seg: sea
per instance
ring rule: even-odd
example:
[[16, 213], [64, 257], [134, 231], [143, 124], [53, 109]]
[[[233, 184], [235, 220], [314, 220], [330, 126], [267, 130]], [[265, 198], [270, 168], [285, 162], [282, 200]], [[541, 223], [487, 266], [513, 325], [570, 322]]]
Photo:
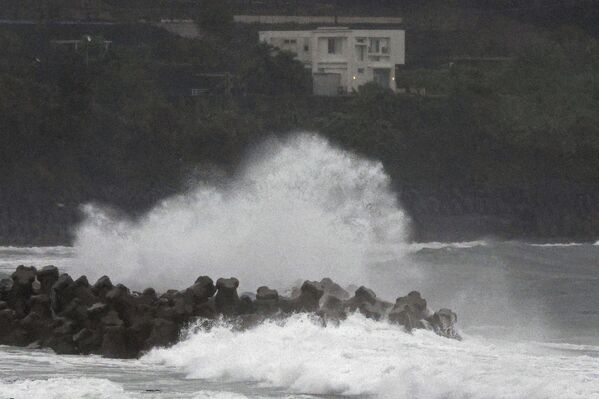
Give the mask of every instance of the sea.
[[0, 247], [0, 273], [10, 274], [17, 265], [53, 265], [75, 277], [86, 274], [91, 282], [105, 274], [137, 291], [149, 286], [158, 290], [186, 288], [200, 275], [240, 278], [240, 294], [266, 284], [284, 294], [303, 280], [329, 277], [351, 290], [362, 284], [372, 288], [381, 299], [392, 301], [416, 289], [426, 298], [430, 309], [450, 308], [457, 313], [461, 341], [443, 338], [423, 329], [407, 333], [401, 327], [354, 314], [341, 324], [324, 326], [307, 314], [296, 314], [283, 321], [270, 321], [245, 331], [237, 331], [222, 320], [207, 330], [197, 323], [182, 332], [180, 343], [168, 348], [155, 348], [136, 360], [118, 360], [92, 356], [58, 356], [51, 351], [0, 346], [0, 399], [105, 398], [182, 398], [217, 399], [279, 398], [492, 399], [599, 399], [599, 244], [587, 243], [527, 243], [482, 237], [479, 241], [450, 243], [418, 243], [410, 240], [410, 218], [404, 211], [381, 164], [337, 148], [315, 134], [301, 133], [284, 140], [273, 140], [251, 153], [239, 173], [229, 181], [192, 183], [184, 193], [164, 201], [141, 217], [131, 218], [103, 204], [85, 204], [85, 221], [73, 231], [76, 238], [70, 247]]
[[[599, 246], [590, 244], [557, 244], [535, 245], [512, 242], [471, 242], [467, 243], [412, 243], [409, 254], [399, 262], [388, 260], [376, 265], [385, 290], [394, 287], [399, 295], [418, 288], [432, 308], [449, 307], [457, 312], [462, 341], [446, 339], [425, 331], [405, 332], [396, 326], [354, 315], [340, 325], [323, 327], [306, 315], [296, 315], [284, 322], [270, 322], [244, 332], [233, 331], [224, 323], [206, 331], [192, 327], [176, 346], [153, 350], [137, 360], [115, 360], [92, 356], [63, 356], [47, 351], [0, 346], [0, 398], [389, 398], [490, 398], [599, 398]], [[10, 273], [16, 265], [58, 265], [64, 271], [78, 276], [77, 266], [73, 264], [74, 250], [68, 247], [27, 248], [1, 247], [0, 252], [0, 272]], [[418, 265], [418, 274], [395, 273], [407, 263]], [[395, 274], [403, 276], [394, 284]]]

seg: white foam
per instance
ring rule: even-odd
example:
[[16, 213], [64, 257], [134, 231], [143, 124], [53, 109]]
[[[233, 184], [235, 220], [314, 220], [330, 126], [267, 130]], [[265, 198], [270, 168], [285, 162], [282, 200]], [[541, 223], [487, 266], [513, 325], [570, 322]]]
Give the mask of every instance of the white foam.
[[485, 246], [489, 244], [483, 240], [477, 240], [475, 241], [453, 242], [416, 242], [410, 243], [406, 245], [409, 250], [413, 252], [425, 249], [463, 249], [472, 248], [480, 246]]
[[126, 399], [130, 398], [121, 386], [106, 379], [92, 378], [52, 378], [45, 380], [19, 380], [12, 382], [0, 381], [0, 398], [27, 399], [79, 399], [83, 398], [92, 399]]
[[[249, 397], [243, 394], [227, 391], [215, 391], [206, 390], [195, 393], [193, 396], [193, 399], [249, 399]], [[284, 395], [278, 395], [277, 398], [284, 399], [300, 399], [304, 398], [309, 399], [314, 399], [313, 396], [299, 395]], [[273, 398], [273, 396], [260, 396], [252, 395], [251, 398], [254, 399], [266, 399]]]
[[417, 331], [411, 336], [395, 326], [366, 319], [358, 315], [353, 315], [338, 327], [321, 327], [304, 315], [296, 315], [284, 323], [268, 322], [246, 332], [235, 332], [224, 326], [192, 334], [185, 340], [169, 349], [155, 349], [143, 358], [143, 362], [157, 363], [182, 368], [189, 378], [232, 381], [253, 381], [267, 387], [280, 387], [287, 391], [308, 394], [374, 395], [378, 397], [398, 399], [409, 398], [443, 399], [448, 398], [472, 398], [546, 399], [555, 398], [586, 399], [599, 397], [599, 359], [586, 356], [569, 356], [532, 344], [511, 344], [502, 342], [481, 340], [469, 337], [463, 342], [445, 339], [426, 331]]
[[219, 391], [202, 391], [194, 394], [193, 399], [248, 399], [248, 397], [242, 394], [237, 393], [233, 392]]
[[364, 270], [367, 260], [382, 243], [399, 243], [404, 241], [407, 222], [404, 214], [397, 205], [396, 197], [389, 187], [389, 180], [380, 163], [366, 160], [336, 148], [320, 137], [310, 134], [300, 134], [284, 141], [266, 143], [255, 156], [249, 160], [244, 171], [224, 187], [202, 185], [188, 194], [166, 200], [137, 222], [117, 217], [98, 207], [86, 206], [87, 218], [78, 231], [75, 248], [81, 271], [93, 279], [103, 274], [132, 286], [152, 285], [158, 288], [181, 288], [189, 285], [199, 275], [206, 274], [216, 278], [234, 276], [240, 279], [242, 286], [252, 290], [263, 284], [286, 289], [298, 279], [318, 279], [328, 276], [344, 284], [365, 283]]
[[582, 243], [570, 242], [572, 243], [554, 243], [534, 244], [528, 244], [534, 247], [571, 247], [582, 246], [586, 244]]

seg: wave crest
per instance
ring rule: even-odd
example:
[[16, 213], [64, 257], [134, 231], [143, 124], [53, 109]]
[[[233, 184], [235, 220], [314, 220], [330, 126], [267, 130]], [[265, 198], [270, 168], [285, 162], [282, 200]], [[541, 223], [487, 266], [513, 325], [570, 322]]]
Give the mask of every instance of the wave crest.
[[370, 395], [390, 399], [427, 398], [434, 399], [457, 398], [509, 398], [513, 399], [584, 398], [595, 397], [599, 389], [599, 380], [595, 377], [599, 359], [585, 356], [570, 356], [535, 345], [480, 340], [470, 337], [462, 342], [441, 338], [428, 331], [416, 329], [412, 335], [391, 324], [369, 320], [358, 314], [352, 315], [338, 326], [323, 327], [308, 316], [297, 314], [284, 321], [269, 321], [245, 332], [234, 331], [227, 324], [215, 325], [212, 329], [193, 332], [185, 340], [170, 348], [152, 350], [141, 361], [181, 368], [189, 378], [236, 382], [254, 382], [266, 387], [280, 388], [290, 392], [313, 394]]
[[327, 276], [345, 284], [364, 283], [367, 258], [380, 247], [403, 242], [406, 234], [407, 220], [389, 186], [389, 179], [379, 162], [373, 162], [336, 148], [317, 135], [305, 133], [283, 140], [274, 140], [265, 144], [249, 159], [243, 172], [222, 186], [200, 184], [192, 191], [164, 201], [139, 220], [133, 221], [112, 215], [106, 209], [90, 205], [86, 206], [86, 221], [77, 229], [75, 252], [82, 271], [95, 278], [103, 274], [135, 287], [145, 284], [160, 288], [185, 287], [201, 274], [238, 277], [244, 287], [253, 289], [260, 285], [287, 288], [299, 279], [318, 279]]

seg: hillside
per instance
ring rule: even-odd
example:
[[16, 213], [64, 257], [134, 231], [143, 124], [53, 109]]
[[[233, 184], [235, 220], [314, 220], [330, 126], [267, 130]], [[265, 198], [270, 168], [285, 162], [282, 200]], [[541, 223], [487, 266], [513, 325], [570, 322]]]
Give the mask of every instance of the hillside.
[[[138, 20], [151, 8], [144, 2], [87, 2], [103, 9], [104, 14], [88, 16], [118, 24], [60, 24], [58, 19], [85, 18], [66, 2], [55, 14], [5, 0], [2, 18], [42, 18], [38, 24], [0, 25], [0, 48], [5, 49], [0, 68], [0, 245], [69, 243], [71, 227], [78, 221], [80, 204], [95, 201], [112, 205], [136, 216], [163, 197], [183, 190], [190, 180], [235, 173], [249, 147], [271, 134], [283, 135], [298, 128], [317, 131], [343, 147], [382, 161], [413, 221], [415, 240], [455, 240], [489, 236], [538, 240], [595, 240], [599, 235], [599, 60], [599, 50], [591, 22], [595, 8], [591, 2], [543, 3], [524, 7], [523, 2], [495, 2], [484, 8], [458, 1], [450, 7], [419, 7], [408, 2], [381, 1], [380, 9], [361, 2], [344, 2], [348, 13], [384, 11], [405, 15], [408, 41], [408, 63], [400, 78], [406, 86], [426, 87], [428, 96], [395, 95], [370, 86], [353, 96], [329, 99], [309, 96], [310, 77], [290, 55], [256, 45], [256, 27], [200, 23], [205, 35], [202, 40], [185, 39]], [[187, 17], [199, 10], [228, 22], [233, 12], [258, 11], [258, 2], [237, 2], [226, 8], [188, 10], [192, 2], [168, 2], [174, 17]], [[311, 11], [299, 1], [260, 2], [279, 12]], [[57, 44], [55, 40], [79, 39], [89, 34], [90, 42], [80, 47]], [[189, 97], [191, 84], [206, 89], [204, 96]], [[340, 10], [338, 3], [320, 1], [320, 9]], [[231, 96], [226, 95], [224, 75], [231, 76]], [[479, 59], [496, 57], [500, 61], [484, 62]]]

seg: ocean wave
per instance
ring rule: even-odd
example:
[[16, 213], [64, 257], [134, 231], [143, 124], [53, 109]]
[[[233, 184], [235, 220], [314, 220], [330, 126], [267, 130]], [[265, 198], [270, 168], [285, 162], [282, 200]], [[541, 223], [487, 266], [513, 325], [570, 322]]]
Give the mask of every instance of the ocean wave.
[[237, 393], [233, 392], [221, 391], [201, 391], [193, 394], [193, 399], [248, 399], [248, 397], [242, 394]]
[[533, 244], [529, 244], [530, 246], [537, 247], [573, 247], [586, 245], [583, 243], [571, 242], [569, 243], [553, 243]]
[[419, 251], [425, 249], [444, 249], [448, 248], [463, 249], [471, 248], [481, 246], [487, 246], [489, 242], [482, 240], [474, 240], [476, 241], [453, 242], [414, 242], [406, 245], [409, 250], [413, 252]]
[[508, 398], [512, 399], [537, 398], [599, 398], [599, 359], [583, 356], [566, 356], [533, 344], [514, 344], [471, 338], [461, 342], [441, 338], [427, 331], [416, 331], [411, 335], [392, 325], [372, 321], [355, 314], [338, 326], [323, 327], [304, 315], [296, 315], [284, 322], [267, 322], [253, 329], [243, 332], [234, 331], [225, 325], [219, 325], [207, 331], [191, 332], [187, 338], [171, 348], [152, 350], [141, 361], [183, 369], [188, 378], [237, 382], [253, 382], [265, 387], [273, 387], [304, 394], [372, 395], [381, 398], [403, 399], [412, 398], [440, 399], [445, 398]]
[[11, 274], [17, 265], [23, 265], [41, 267], [52, 264], [61, 267], [61, 269], [70, 268], [72, 264], [73, 248], [65, 246], [43, 247], [28, 247], [6, 246], [0, 246], [0, 273]]
[[219, 185], [200, 184], [188, 193], [165, 200], [140, 219], [133, 221], [112, 214], [108, 210], [89, 205], [85, 207], [86, 219], [78, 229], [75, 242], [76, 264], [92, 280], [104, 274], [133, 288], [146, 288], [139, 283], [159, 288], [182, 288], [200, 274], [237, 277], [244, 288], [253, 290], [262, 284], [284, 290], [299, 280], [329, 277], [341, 284], [359, 284], [367, 279], [367, 268], [373, 252], [384, 244], [393, 250], [396, 243], [406, 242], [408, 219], [398, 204], [382, 165], [333, 146], [317, 135], [304, 133], [283, 140], [266, 143], [236, 177]]
[[32, 247], [10, 246], [0, 246], [0, 253], [28, 254], [37, 255], [41, 254], [45, 255], [50, 254], [58, 254], [69, 255], [73, 253], [73, 248], [69, 246], [48, 246]]
[[29, 379], [12, 381], [0, 381], [0, 398], [27, 399], [79, 399], [83, 398], [90, 399], [129, 399], [130, 397], [125, 392], [123, 387], [106, 379], [92, 378], [52, 378], [48, 379], [33, 380]]

